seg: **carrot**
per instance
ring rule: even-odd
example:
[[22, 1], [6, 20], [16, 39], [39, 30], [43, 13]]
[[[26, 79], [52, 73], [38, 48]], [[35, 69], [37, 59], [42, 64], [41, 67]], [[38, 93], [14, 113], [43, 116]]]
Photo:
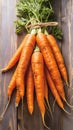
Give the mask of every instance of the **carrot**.
[[26, 35], [25, 40], [25, 41], [22, 51], [18, 65], [17, 74], [16, 80], [16, 84], [20, 92], [21, 99], [22, 98], [23, 98], [25, 91], [25, 87], [24, 78], [27, 67], [31, 57], [35, 44], [35, 35], [31, 34], [28, 34], [28, 38]]
[[68, 77], [67, 72], [64, 61], [63, 57], [57, 43], [55, 39], [52, 35], [47, 35], [47, 38], [49, 42], [48, 42], [51, 47], [55, 57], [57, 63], [62, 76], [66, 83], [67, 85], [68, 83]]
[[54, 83], [48, 70], [46, 69], [48, 68], [45, 69], [47, 81], [51, 91], [57, 102], [59, 106], [59, 107], [63, 109], [63, 104], [59, 95], [56, 89], [56, 87]]
[[30, 114], [32, 114], [34, 109], [34, 82], [32, 70], [31, 66], [30, 64], [27, 72], [26, 86], [26, 90], [27, 102], [28, 110]]
[[12, 93], [16, 86], [16, 81], [17, 71], [17, 67], [14, 73], [8, 86], [8, 102], [5, 107], [5, 108], [2, 113], [0, 117], [0, 120], [2, 120], [9, 106], [11, 99], [11, 97]]
[[62, 101], [59, 95], [57, 89], [56, 91], [56, 87], [53, 81], [49, 72], [47, 68], [45, 70], [46, 74], [46, 78], [50, 89], [53, 95], [56, 100], [59, 107], [68, 114], [71, 114], [67, 112], [64, 108], [63, 102]]
[[16, 81], [17, 71], [17, 67], [14, 73], [10, 82], [8, 86], [8, 99], [12, 99], [11, 98], [12, 93], [16, 86]]
[[45, 110], [44, 101], [44, 84], [45, 86], [44, 77], [44, 67], [43, 58], [41, 52], [40, 52], [38, 47], [36, 46], [34, 53], [32, 55], [31, 62], [33, 75], [34, 79], [35, 89], [37, 101], [41, 114], [43, 123], [45, 127], [47, 127], [44, 121]]
[[6, 67], [2, 69], [2, 72], [5, 72], [12, 68], [16, 63], [19, 59], [21, 54], [22, 49], [26, 39], [28, 39], [29, 34], [27, 34], [24, 38], [22, 42], [16, 51], [15, 54], [14, 54]]
[[17, 108], [21, 99], [20, 94], [18, 89], [17, 88], [16, 95], [15, 101], [15, 105]]
[[60, 95], [63, 100], [65, 100], [65, 95], [63, 83], [61, 79], [61, 77], [57, 66], [56, 62], [54, 58], [54, 56], [50, 47], [49, 45], [48, 47], [48, 41], [46, 35], [42, 33], [40, 33], [36, 36], [36, 40], [39, 47], [41, 51], [46, 65], [50, 73], [53, 80]]
[[45, 80], [45, 99], [47, 103], [51, 116], [53, 118], [52, 110], [51, 109], [48, 98], [48, 86], [46, 80], [46, 78], [44, 76]]

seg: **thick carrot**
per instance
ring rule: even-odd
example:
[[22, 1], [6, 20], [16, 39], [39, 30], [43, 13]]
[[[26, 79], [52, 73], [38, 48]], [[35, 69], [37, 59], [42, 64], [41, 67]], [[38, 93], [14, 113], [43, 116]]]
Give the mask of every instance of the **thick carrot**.
[[62, 80], [61, 79], [60, 73], [58, 69], [58, 67], [55, 60], [54, 56], [50, 47], [48, 44], [48, 41], [46, 35], [42, 33], [40, 33], [36, 36], [36, 40], [39, 47], [41, 51], [46, 65], [49, 71], [54, 82], [59, 93], [63, 100], [65, 100], [65, 94]]
[[55, 57], [57, 63], [62, 76], [66, 83], [68, 84], [68, 77], [67, 72], [64, 61], [63, 57], [57, 43], [55, 39], [52, 35], [47, 35], [47, 38], [49, 42], [48, 42], [51, 47]]
[[20, 92], [21, 99], [22, 98], [23, 98], [25, 91], [25, 87], [24, 78], [27, 67], [31, 57], [35, 44], [35, 35], [31, 34], [28, 34], [28, 37], [26, 36], [24, 45], [22, 51], [18, 65], [17, 74], [16, 80], [16, 84]]
[[29, 37], [28, 33], [24, 38], [22, 42], [16, 51], [15, 54], [14, 54], [6, 67], [2, 69], [2, 72], [5, 72], [12, 68], [16, 63], [19, 59], [20, 57], [23, 46], [25, 44], [25, 40], [28, 39], [28, 35]]
[[45, 125], [44, 118], [45, 113], [44, 98], [44, 84], [45, 86], [44, 77], [44, 67], [43, 58], [41, 53], [38, 48], [39, 47], [36, 47], [34, 53], [32, 55], [31, 61], [33, 74], [34, 78], [35, 89], [36, 93], [37, 102], [41, 113], [43, 123], [46, 128], [47, 126]]
[[27, 73], [26, 86], [26, 90], [27, 102], [28, 110], [30, 114], [32, 114], [34, 109], [34, 82], [32, 70], [31, 65], [30, 63]]
[[43, 65], [43, 58], [41, 52], [37, 51], [33, 53], [32, 56], [31, 62], [32, 66], [32, 68], [34, 79], [35, 87], [36, 95], [38, 103], [39, 108], [41, 108], [40, 112], [41, 110], [43, 114], [43, 107], [42, 106], [44, 105], [42, 105], [44, 101], [44, 72], [43, 68], [44, 70]]
[[21, 99], [20, 94], [18, 88], [16, 92], [15, 103], [15, 105], [17, 108]]

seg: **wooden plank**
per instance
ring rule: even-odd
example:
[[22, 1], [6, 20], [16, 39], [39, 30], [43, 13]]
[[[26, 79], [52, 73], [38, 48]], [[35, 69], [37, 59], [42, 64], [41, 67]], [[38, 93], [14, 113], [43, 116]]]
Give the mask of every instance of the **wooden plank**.
[[[62, 52], [64, 57], [68, 72], [69, 76], [69, 78], [70, 86], [73, 87], [73, 35], [72, 37], [73, 31], [73, 0], [64, 0], [64, 1], [62, 0], [62, 27], [64, 35], [64, 38], [62, 46]], [[71, 111], [71, 116], [69, 118], [65, 116], [63, 116], [63, 129], [68, 130], [73, 130], [73, 119], [72, 121], [73, 115], [73, 111]], [[73, 94], [73, 93], [72, 89], [67, 89], [67, 99], [69, 103], [70, 101], [73, 105], [73, 98], [71, 98]], [[68, 110], [70, 110], [69, 108]]]
[[[16, 0], [13, 3], [13, 0], [9, 0], [5, 1], [6, 0], [1, 0], [0, 3], [0, 17], [1, 21], [0, 26], [0, 68], [3, 68], [8, 62], [11, 57], [15, 51], [17, 47], [21, 42], [25, 34], [18, 36], [18, 40], [17, 38], [14, 32], [15, 32], [13, 22], [15, 18], [16, 13], [15, 15], [16, 9], [15, 10]], [[68, 70], [69, 76], [70, 86], [72, 86], [73, 84], [73, 59], [72, 54], [73, 56], [72, 48], [73, 50], [73, 43], [72, 45], [73, 40], [72, 36], [73, 32], [73, 15], [72, 17], [73, 11], [73, 0], [59, 0], [61, 1], [56, 0], [57, 4], [55, 6], [56, 12], [59, 20], [60, 25], [62, 22], [62, 27], [64, 35], [64, 38], [62, 46], [62, 51], [65, 61]], [[69, 117], [62, 111], [61, 110], [56, 103], [55, 108], [55, 109], [53, 113], [54, 115], [54, 119], [51, 119], [50, 116], [49, 117], [46, 111], [45, 119], [48, 126], [53, 130], [73, 130], [73, 119], [72, 121], [73, 116], [73, 112], [71, 111], [71, 116]], [[24, 124], [23, 122], [24, 130], [46, 130], [48, 130], [47, 129], [43, 127], [41, 116], [36, 102], [35, 100], [35, 109], [32, 116], [30, 116], [27, 109], [27, 104], [25, 99], [24, 101]], [[15, 96], [13, 93], [13, 95], [10, 106], [2, 122], [0, 122], [0, 130], [17, 130], [17, 112], [14, 106], [14, 102]], [[14, 70], [14, 69], [5, 74], [2, 74], [0, 71], [0, 115], [3, 110], [7, 102], [7, 87], [8, 85]], [[22, 117], [21, 112], [21, 102], [18, 109], [18, 130], [20, 130], [22, 129], [22, 125], [21, 121]], [[69, 102], [72, 95], [71, 89], [67, 89], [66, 92], [68, 96], [67, 98]], [[52, 107], [54, 100], [50, 93], [50, 97], [51, 107]], [[68, 112], [70, 109], [67, 108]], [[58, 8], [56, 8], [57, 5]]]
[[[6, 66], [10, 58], [11, 58], [17, 47], [17, 41], [16, 43], [17, 39], [15, 33], [14, 26], [13, 22], [16, 16], [15, 17], [16, 8], [15, 10], [16, 1], [10, 0], [0, 0], [0, 69]], [[12, 98], [10, 105], [5, 115], [3, 120], [1, 121], [0, 122], [0, 130], [16, 130], [17, 128], [17, 117], [16, 119], [17, 114], [14, 104], [14, 98]], [[8, 84], [9, 84], [11, 77], [13, 73], [13, 71], [10, 71], [8, 72], [4, 74], [3, 75], [0, 71], [0, 116], [2, 112], [5, 107], [6, 104], [8, 100], [7, 93]]]

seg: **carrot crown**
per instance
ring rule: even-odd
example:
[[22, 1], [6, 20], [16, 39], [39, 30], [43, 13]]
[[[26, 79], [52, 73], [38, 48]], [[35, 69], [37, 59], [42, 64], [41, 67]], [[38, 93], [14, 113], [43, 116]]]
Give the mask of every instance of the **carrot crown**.
[[[19, 17], [19, 19], [15, 21], [16, 30], [16, 34], [17, 33], [23, 32], [25, 29], [29, 32], [31, 32], [32, 29], [35, 28], [42, 28], [42, 32], [43, 31], [47, 29], [47, 26], [51, 26], [50, 30], [49, 28], [49, 33], [53, 33], [58, 39], [61, 39], [62, 35], [62, 32], [59, 26], [56, 26], [58, 25], [54, 22], [57, 21], [54, 10], [52, 4], [53, 6], [52, 2], [53, 4], [53, 0], [52, 1], [50, 0], [19, 0], [17, 6], [17, 17]], [[36, 29], [36, 34], [38, 30]], [[54, 24], [52, 23], [53, 21], [54, 23]], [[47, 23], [48, 22], [50, 23]], [[54, 27], [55, 26], [57, 27]]]

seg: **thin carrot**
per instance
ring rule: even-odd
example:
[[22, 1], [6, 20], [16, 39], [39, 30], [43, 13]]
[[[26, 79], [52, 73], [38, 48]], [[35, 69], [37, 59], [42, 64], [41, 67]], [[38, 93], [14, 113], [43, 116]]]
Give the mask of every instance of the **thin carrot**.
[[15, 105], [17, 108], [21, 99], [20, 94], [18, 89], [17, 88], [16, 95], [15, 101]]
[[56, 89], [56, 87], [54, 83], [48, 70], [47, 69], [46, 67], [45, 70], [47, 81], [51, 91], [57, 102], [60, 108], [61, 107], [63, 110], [63, 104], [61, 99]]
[[28, 70], [27, 71], [26, 87], [26, 91], [27, 101], [28, 110], [30, 114], [32, 114], [34, 109], [34, 82], [32, 70], [31, 65], [30, 63]]
[[57, 43], [55, 39], [52, 35], [47, 35], [47, 38], [49, 42], [48, 42], [51, 47], [55, 57], [57, 63], [62, 76], [66, 83], [67, 85], [68, 83], [68, 77], [67, 72], [64, 61], [63, 57]]
[[16, 81], [17, 71], [17, 67], [14, 73], [8, 86], [8, 102], [5, 107], [5, 108], [2, 113], [0, 117], [0, 120], [2, 120], [9, 106], [11, 99], [11, 97], [12, 93], [16, 86]]
[[60, 73], [58, 69], [58, 67], [55, 60], [54, 56], [50, 47], [49, 45], [48, 47], [48, 41], [46, 35], [42, 33], [40, 33], [36, 36], [36, 40], [39, 47], [41, 51], [46, 65], [49, 71], [54, 82], [59, 93], [63, 100], [65, 100], [65, 95], [63, 83], [61, 79]]
[[16, 80], [16, 84], [20, 92], [20, 95], [22, 99], [25, 93], [25, 87], [24, 78], [27, 67], [31, 57], [35, 44], [35, 35], [31, 34], [28, 34], [28, 38], [26, 34], [25, 41], [22, 51], [18, 65], [17, 74]]
[[63, 102], [62, 101], [56, 89], [56, 87], [53, 81], [49, 72], [47, 68], [45, 69], [47, 81], [50, 89], [53, 95], [57, 102], [57, 103], [61, 109], [67, 113], [67, 114], [71, 114], [67, 112], [64, 108]]
[[51, 116], [53, 119], [53, 115], [50, 105], [48, 98], [48, 86], [46, 80], [46, 78], [44, 76], [45, 80], [45, 99], [47, 103]]
[[17, 67], [14, 73], [10, 82], [8, 86], [8, 99], [12, 99], [11, 98], [12, 93], [16, 86], [16, 81], [17, 71]]
[[23, 46], [25, 44], [25, 40], [28, 39], [28, 35], [29, 37], [28, 33], [24, 38], [22, 42], [18, 48], [15, 53], [10, 60], [8, 64], [5, 68], [2, 69], [2, 72], [5, 72], [12, 68], [16, 63], [19, 59], [20, 57]]
[[38, 47], [36, 46], [34, 53], [32, 55], [31, 62], [32, 66], [32, 70], [34, 78], [35, 89], [36, 93], [37, 102], [41, 113], [43, 123], [45, 127], [47, 127], [44, 121], [45, 110], [44, 101], [44, 84], [45, 86], [44, 77], [44, 67], [43, 58], [41, 52], [40, 52]]

